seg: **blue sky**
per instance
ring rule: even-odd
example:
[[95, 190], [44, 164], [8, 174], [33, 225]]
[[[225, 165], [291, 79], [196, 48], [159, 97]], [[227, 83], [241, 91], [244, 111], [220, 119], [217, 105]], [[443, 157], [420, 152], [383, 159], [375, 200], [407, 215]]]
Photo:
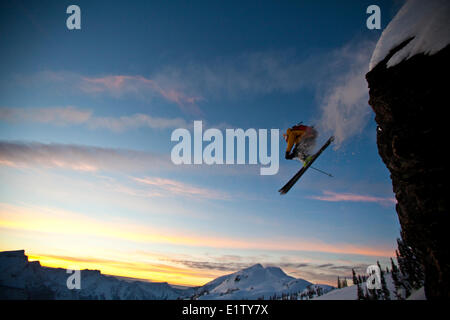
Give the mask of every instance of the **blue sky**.
[[[81, 9], [81, 30], [68, 30], [65, 24], [68, 1], [17, 2], [1, 4], [0, 37], [0, 174], [3, 182], [0, 190], [1, 250], [24, 249], [46, 265], [59, 266], [77, 263], [83, 267], [96, 267], [104, 272], [183, 284], [198, 284], [251, 263], [280, 265], [291, 275], [314, 281], [334, 283], [336, 277], [350, 275], [349, 267], [363, 268], [379, 259], [383, 263], [393, 251], [399, 230], [389, 173], [378, 155], [374, 117], [367, 102], [368, 96], [364, 75], [367, 71], [371, 53], [382, 30], [367, 30], [365, 22], [367, 5], [376, 4], [381, 8], [383, 29], [402, 3], [389, 1], [285, 1], [281, 2], [143, 1], [76, 1]], [[337, 135], [337, 144], [325, 152], [314, 165], [333, 174], [334, 179], [310, 170], [286, 196], [280, 196], [277, 191], [299, 168], [300, 163], [283, 160], [285, 143], [280, 137], [280, 171], [274, 176], [259, 176], [259, 166], [240, 165], [228, 166], [213, 165], [175, 166], [170, 162], [170, 152], [175, 143], [170, 141], [171, 131], [181, 126], [191, 127], [194, 120], [203, 120], [207, 127], [228, 128], [276, 128], [282, 131], [301, 120], [320, 129], [320, 143], [331, 134]]]

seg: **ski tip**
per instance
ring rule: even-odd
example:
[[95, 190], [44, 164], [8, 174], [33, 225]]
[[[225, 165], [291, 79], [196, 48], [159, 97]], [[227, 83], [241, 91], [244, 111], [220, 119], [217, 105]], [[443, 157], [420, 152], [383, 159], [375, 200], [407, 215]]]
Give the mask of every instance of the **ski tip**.
[[281, 194], [279, 195], [283, 195], [287, 193], [282, 189], [281, 189], [277, 191]]

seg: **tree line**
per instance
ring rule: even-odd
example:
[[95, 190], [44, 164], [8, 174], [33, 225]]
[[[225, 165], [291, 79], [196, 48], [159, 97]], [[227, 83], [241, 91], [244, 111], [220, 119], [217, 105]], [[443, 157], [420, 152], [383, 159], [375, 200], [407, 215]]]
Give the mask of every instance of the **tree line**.
[[[409, 245], [403, 240], [398, 237], [397, 242], [398, 247], [396, 251], [396, 255], [397, 265], [391, 256], [390, 261], [391, 265], [389, 270], [388, 266], [383, 271], [378, 260], [377, 263], [380, 273], [380, 279], [381, 289], [368, 289], [367, 283], [368, 279], [368, 275], [357, 275], [354, 269], [352, 269], [352, 280], [354, 285], [357, 285], [357, 300], [390, 300], [395, 297], [398, 300], [403, 300], [409, 297], [412, 291], [423, 287], [424, 283], [424, 270], [416, 255], [414, 248]], [[394, 287], [393, 293], [388, 288], [385, 275], [390, 273]], [[346, 278], [342, 279], [338, 277], [337, 284], [337, 288], [343, 288], [348, 286]], [[394, 295], [391, 298], [391, 292]]]

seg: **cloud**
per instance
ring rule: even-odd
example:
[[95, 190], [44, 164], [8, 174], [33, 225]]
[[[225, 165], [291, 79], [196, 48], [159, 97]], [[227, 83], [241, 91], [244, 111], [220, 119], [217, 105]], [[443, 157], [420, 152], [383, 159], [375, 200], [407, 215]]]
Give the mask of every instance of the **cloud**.
[[331, 53], [298, 53], [293, 50], [276, 50], [260, 52], [249, 52], [231, 56], [224, 56], [206, 61], [190, 61], [171, 65], [163, 66], [150, 76], [117, 74], [97, 76], [89, 76], [63, 71], [44, 71], [28, 77], [20, 76], [19, 80], [28, 84], [32, 82], [40, 86], [44, 82], [59, 85], [67, 90], [75, 90], [92, 95], [106, 95], [117, 98], [127, 95], [143, 99], [150, 99], [157, 97], [176, 104], [185, 112], [197, 114], [201, 114], [199, 103], [216, 99], [237, 98], [275, 93], [291, 93], [306, 88], [314, 90], [318, 88], [319, 103], [322, 116], [319, 122], [322, 129], [333, 132], [340, 143], [360, 130], [369, 111], [367, 103], [367, 85], [364, 77], [375, 43], [365, 42], [357, 44], [351, 43]]
[[[10, 142], [0, 141], [0, 166], [19, 168], [41, 167], [47, 169], [62, 169], [93, 173], [104, 172], [110, 172], [135, 173], [149, 171], [160, 174], [164, 171], [184, 170], [179, 166], [174, 165], [168, 156], [131, 150], [121, 149], [102, 148], [90, 146], [63, 144], [45, 144], [34, 142]], [[192, 198], [205, 199], [227, 200], [232, 197], [228, 193], [212, 189], [195, 186], [177, 180], [158, 177], [126, 177], [132, 181], [133, 185], [119, 183], [112, 178], [96, 175], [103, 178], [105, 184], [113, 191], [137, 197], [154, 197], [181, 196]], [[188, 168], [195, 168], [193, 165]]]
[[326, 264], [330, 267], [323, 267], [316, 265], [312, 264], [307, 267], [298, 269], [285, 269], [289, 274], [293, 276], [305, 279], [314, 283], [322, 283], [334, 286], [336, 286], [336, 280], [338, 276], [342, 278], [347, 278], [350, 282], [352, 275], [352, 269], [354, 269], [357, 274], [365, 274], [368, 265], [376, 263], [374, 261], [369, 263], [363, 264], [357, 263], [353, 263], [349, 265], [335, 265], [332, 263]]
[[143, 127], [155, 129], [180, 128], [181, 127], [185, 128], [189, 126], [184, 119], [178, 118], [171, 118], [153, 117], [149, 115], [137, 113], [129, 116], [113, 117], [99, 117], [95, 116], [92, 110], [81, 109], [71, 106], [65, 107], [35, 108], [22, 108], [0, 107], [0, 121], [15, 123], [27, 122], [51, 124], [57, 126], [80, 125], [84, 125], [91, 129], [107, 129], [116, 132], [121, 132], [126, 130], [139, 128]]
[[263, 95], [274, 93], [291, 93], [307, 88], [317, 91], [320, 118], [316, 121], [319, 131], [334, 134], [337, 148], [347, 139], [361, 132], [367, 124], [371, 110], [368, 104], [368, 87], [365, 78], [375, 42], [362, 41], [358, 43], [352, 42], [330, 53], [309, 54], [302, 57], [293, 51], [274, 51], [245, 53], [240, 55], [228, 57], [221, 57], [205, 63], [192, 62], [181, 66], [168, 66], [162, 69], [153, 76], [154, 81], [165, 86], [178, 88], [182, 92], [195, 92], [206, 100]]
[[165, 82], [164, 86], [157, 81], [138, 75], [108, 75], [110, 76], [98, 77], [86, 77], [82, 76], [80, 86], [84, 92], [97, 94], [98, 93], [106, 93], [111, 95], [117, 97], [127, 94], [131, 94], [138, 95], [142, 97], [157, 95], [168, 101], [175, 103], [184, 111], [199, 114], [200, 110], [197, 104], [198, 102], [204, 99], [200, 96], [188, 95], [176, 87], [171, 83]]
[[254, 264], [250, 263], [224, 262], [197, 261], [181, 260], [174, 260], [172, 261], [186, 266], [190, 268], [196, 269], [209, 270], [217, 270], [222, 271], [233, 272], [249, 267]]
[[0, 165], [4, 165], [14, 167], [24, 167], [37, 166], [47, 168], [60, 168], [81, 171], [93, 172], [102, 170], [134, 172], [153, 168], [159, 170], [173, 166], [169, 158], [160, 155], [136, 151], [121, 149], [102, 148], [98, 147], [67, 144], [55, 144], [57, 143], [46, 144], [35, 142], [10, 142], [0, 141]]
[[329, 58], [331, 63], [327, 65], [328, 73], [322, 75], [326, 79], [319, 90], [318, 94], [320, 106], [320, 117], [318, 121], [318, 127], [320, 132], [327, 132], [334, 135], [336, 139], [336, 146], [338, 147], [347, 139], [362, 131], [367, 123], [371, 112], [368, 102], [368, 86], [364, 75], [368, 72], [369, 62], [375, 43], [364, 41], [357, 44], [349, 44], [334, 52]]
[[[51, 143], [44, 143], [24, 141], [0, 141], [0, 166], [5, 166], [19, 168], [29, 168], [38, 167], [46, 169], [62, 169], [89, 172], [120, 172], [130, 174], [145, 172], [153, 172], [158, 175], [164, 171], [189, 173], [194, 172], [198, 175], [234, 175], [238, 176], [249, 175], [259, 175], [259, 168], [255, 166], [217, 165], [174, 165], [170, 158], [170, 154], [163, 154], [125, 149], [105, 148], [86, 145]], [[131, 189], [121, 186], [119, 191], [140, 196], [161, 196], [170, 189], [175, 194], [182, 191], [183, 185], [170, 184], [170, 180], [162, 180], [158, 183], [149, 179], [147, 185], [154, 183], [155, 188], [154, 192]], [[212, 190], [192, 187], [188, 189], [191, 196], [203, 194], [204, 198], [212, 197], [220, 199], [228, 199], [229, 196]], [[241, 193], [233, 196], [243, 196]]]
[[81, 214], [64, 210], [34, 206], [30, 208], [2, 203], [0, 207], [0, 227], [23, 231], [33, 231], [52, 234], [56, 233], [75, 236], [87, 236], [103, 237], [108, 239], [148, 244], [164, 244], [185, 247], [251, 250], [260, 250], [286, 252], [315, 252], [341, 254], [349, 254], [360, 256], [388, 257], [393, 255], [393, 249], [379, 246], [362, 246], [344, 243], [326, 243], [313, 239], [303, 239], [294, 237], [278, 238], [248, 238], [224, 236], [206, 231], [202, 233], [193, 233], [183, 229], [175, 228], [163, 228], [140, 223], [130, 220], [117, 218], [108, 222]]
[[14, 123], [23, 122], [33, 122], [49, 124], [50, 123], [61, 126], [65, 125], [82, 124], [88, 122], [92, 117], [92, 110], [81, 110], [71, 106], [66, 107], [33, 108], [18, 108], [0, 107], [0, 120]]
[[117, 74], [89, 76], [67, 71], [44, 71], [26, 76], [22, 75], [16, 76], [16, 80], [25, 85], [58, 87], [58, 92], [84, 93], [91, 95], [104, 95], [116, 98], [130, 96], [146, 100], [156, 98], [161, 98], [176, 105], [185, 112], [201, 115], [199, 103], [212, 99], [233, 98], [252, 95], [262, 95], [276, 92], [289, 93], [294, 92], [306, 86], [311, 86], [313, 79], [318, 79], [317, 68], [321, 60], [321, 55], [298, 55], [293, 50], [242, 53], [238, 55], [218, 57], [208, 61], [191, 61], [178, 64], [163, 66], [150, 76]]
[[337, 193], [330, 191], [323, 191], [323, 196], [313, 196], [307, 197], [312, 199], [331, 202], [339, 202], [343, 201], [356, 202], [372, 202], [384, 205], [396, 204], [396, 199], [392, 197], [378, 197], [366, 195], [360, 195], [349, 193]]
[[207, 62], [191, 62], [181, 66], [166, 66], [153, 76], [158, 83], [176, 84], [184, 90], [192, 92], [199, 92], [208, 99], [231, 98], [253, 95], [262, 95], [276, 92], [291, 93], [311, 84], [313, 79], [317, 78], [315, 71], [317, 67], [320, 57], [312, 55], [306, 58], [298, 56], [293, 50], [281, 51], [253, 52], [232, 56], [219, 57]]
[[201, 96], [187, 92], [179, 82], [167, 81], [160, 83], [157, 79], [153, 79], [139, 75], [121, 75], [123, 74], [100, 76], [87, 76], [73, 72], [63, 71], [52, 71], [48, 70], [29, 75], [16, 75], [15, 79], [18, 83], [28, 87], [32, 86], [40, 88], [47, 88], [60, 94], [77, 94], [82, 93], [95, 96], [102, 95], [114, 98], [119, 98], [129, 96], [143, 100], [162, 99], [168, 102], [176, 104], [182, 111], [195, 114], [202, 114], [198, 104], [205, 99]]
[[133, 180], [140, 183], [154, 187], [157, 189], [161, 190], [163, 194], [168, 192], [168, 193], [194, 197], [214, 199], [221, 199], [223, 200], [231, 198], [228, 194], [207, 188], [203, 188], [197, 187], [184, 183], [175, 180], [156, 177], [152, 177], [138, 178], [134, 177]]
[[242, 262], [232, 262], [228, 261], [224, 262], [218, 261], [202, 261], [180, 260], [173, 260], [173, 261], [187, 266], [191, 268], [198, 269], [204, 269], [225, 271], [234, 272], [242, 269], [247, 268], [257, 263], [260, 263], [269, 266], [276, 266], [282, 268], [301, 268], [311, 266], [307, 263], [296, 262], [298, 263], [282, 263], [284, 262], [279, 263], [269, 262], [265, 260], [260, 260], [249, 257], [244, 258], [252, 261]]
[[[320, 132], [334, 134], [337, 148], [347, 139], [361, 132], [367, 123], [371, 112], [368, 102], [368, 89], [365, 77], [375, 42], [363, 41], [356, 43], [354, 41], [330, 53], [297, 53], [293, 50], [243, 53], [239, 55], [219, 57], [208, 61], [193, 61], [182, 64], [164, 66], [149, 77], [138, 75], [126, 75], [86, 76], [74, 73], [45, 71], [35, 75], [34, 78], [46, 81], [93, 95], [102, 94], [117, 98], [127, 95], [145, 99], [159, 97], [176, 104], [185, 112], [201, 114], [198, 104], [203, 101], [220, 100], [227, 98], [240, 98], [277, 93], [293, 93], [305, 88], [316, 90], [319, 108], [316, 125]], [[131, 120], [98, 119], [97, 126], [122, 127], [123, 123]]]
[[316, 266], [319, 268], [324, 268], [332, 266], [332, 264], [328, 263], [329, 264], [324, 264]]
[[185, 120], [180, 118], [174, 118], [172, 119], [168, 118], [152, 117], [148, 115], [142, 114], [136, 114], [129, 116], [122, 116], [118, 118], [110, 117], [94, 117], [89, 120], [86, 124], [91, 128], [103, 128], [118, 132], [142, 127], [146, 127], [154, 129], [179, 128], [185, 128], [189, 126]]
[[267, 266], [279, 267], [289, 275], [305, 279], [314, 283], [326, 283], [335, 286], [337, 276], [350, 278], [352, 274], [352, 268], [358, 274], [364, 274], [369, 263], [360, 263], [356, 261], [349, 261], [347, 265], [336, 264], [331, 262], [323, 264], [306, 263], [301, 261], [301, 257], [294, 258], [298, 261], [286, 262], [281, 262], [271, 257], [264, 258], [247, 256], [240, 259], [247, 260], [244, 262], [225, 262], [217, 261], [217, 258], [213, 258], [208, 261], [204, 260], [170, 260], [170, 261], [187, 267], [191, 269], [198, 270], [219, 271], [225, 274], [232, 273], [251, 266], [257, 263]]

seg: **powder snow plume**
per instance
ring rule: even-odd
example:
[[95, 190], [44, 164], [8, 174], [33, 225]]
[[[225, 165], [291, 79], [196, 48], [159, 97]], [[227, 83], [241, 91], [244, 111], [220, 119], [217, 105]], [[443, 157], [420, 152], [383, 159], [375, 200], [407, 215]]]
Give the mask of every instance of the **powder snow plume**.
[[336, 148], [339, 148], [345, 140], [361, 132], [364, 128], [368, 121], [371, 110], [368, 104], [368, 88], [365, 75], [368, 71], [370, 58], [375, 44], [371, 42], [364, 42], [356, 45], [352, 44], [344, 47], [332, 54], [331, 62], [326, 73], [327, 80], [320, 86], [318, 98], [320, 109], [320, 117], [317, 125], [320, 132], [334, 135]]

